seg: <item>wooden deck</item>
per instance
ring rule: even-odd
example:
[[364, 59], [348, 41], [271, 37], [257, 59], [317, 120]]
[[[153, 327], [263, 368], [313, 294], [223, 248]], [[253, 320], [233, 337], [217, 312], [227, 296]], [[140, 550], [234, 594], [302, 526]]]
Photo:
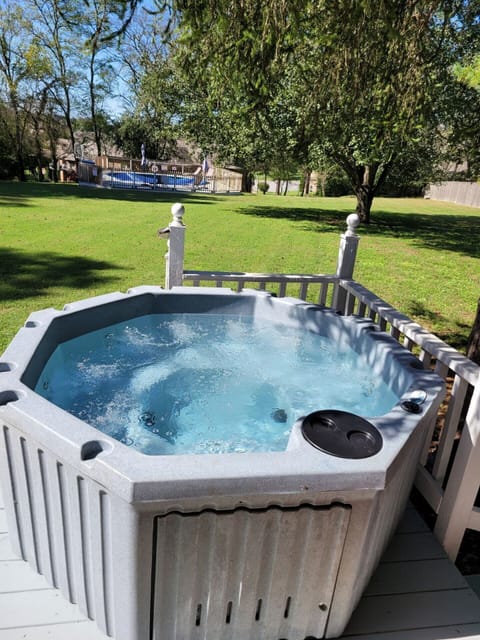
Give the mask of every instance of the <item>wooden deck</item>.
[[[400, 526], [355, 613], [343, 637], [352, 640], [419, 640], [480, 639], [480, 600], [470, 588], [465, 580], [446, 556], [444, 552], [413, 507], [409, 506]], [[16, 558], [10, 548], [3, 504], [0, 497], [0, 640], [106, 640], [106, 636], [98, 631], [94, 623], [85, 619], [76, 606], [67, 602], [56, 589], [49, 588], [43, 577], [33, 572], [26, 563]]]

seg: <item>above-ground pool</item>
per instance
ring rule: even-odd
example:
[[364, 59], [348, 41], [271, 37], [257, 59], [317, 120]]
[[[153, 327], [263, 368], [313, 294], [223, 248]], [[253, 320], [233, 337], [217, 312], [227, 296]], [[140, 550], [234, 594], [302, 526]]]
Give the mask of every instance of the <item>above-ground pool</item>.
[[1, 473], [9, 527], [15, 550], [106, 632], [119, 640], [253, 639], [276, 640], [340, 636], [404, 508], [424, 441], [443, 395], [443, 382], [432, 372], [423, 370], [415, 357], [366, 319], [340, 316], [333, 311], [293, 299], [277, 299], [265, 293], [216, 289], [139, 287], [125, 294], [115, 293], [32, 314], [4, 354], [0, 366]]
[[[132, 188], [146, 188], [153, 189], [162, 187], [187, 188], [193, 188], [196, 183], [196, 177], [180, 174], [164, 174], [148, 172], [120, 171], [105, 170], [102, 174], [102, 184], [105, 186]], [[203, 180], [197, 184], [203, 186], [207, 183]]]

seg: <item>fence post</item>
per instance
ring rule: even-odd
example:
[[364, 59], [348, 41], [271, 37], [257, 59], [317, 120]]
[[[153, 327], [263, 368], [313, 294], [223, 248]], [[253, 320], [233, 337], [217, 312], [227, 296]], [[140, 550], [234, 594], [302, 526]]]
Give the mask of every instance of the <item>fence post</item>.
[[[358, 245], [360, 238], [355, 232], [360, 222], [359, 214], [353, 213], [346, 217], [347, 227], [347, 231], [341, 235], [337, 263], [336, 276], [340, 279], [352, 279], [355, 265]], [[345, 313], [346, 291], [337, 284], [335, 288], [332, 305], [338, 312]]]
[[185, 233], [186, 227], [183, 222], [183, 216], [185, 211], [184, 206], [180, 203], [176, 203], [171, 207], [171, 211], [173, 219], [165, 230], [164, 228], [158, 232], [159, 236], [168, 238], [167, 243], [166, 263], [165, 288], [170, 289], [175, 286], [182, 286], [183, 282], [184, 259], [185, 237]]

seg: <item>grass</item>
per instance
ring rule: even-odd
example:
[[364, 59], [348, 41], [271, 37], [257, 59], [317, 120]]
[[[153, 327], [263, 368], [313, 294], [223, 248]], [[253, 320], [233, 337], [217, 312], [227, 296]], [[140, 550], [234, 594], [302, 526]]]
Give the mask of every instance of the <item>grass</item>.
[[[47, 307], [61, 308], [67, 302], [115, 290], [123, 291], [138, 284], [163, 284], [166, 243], [157, 238], [156, 231], [170, 222], [170, 205], [178, 200], [185, 204], [187, 231], [185, 267], [200, 269], [278, 272], [331, 273], [335, 270], [339, 236], [345, 229], [345, 217], [354, 210], [354, 198], [301, 198], [294, 196], [279, 197], [272, 195], [214, 196], [207, 194], [154, 194], [149, 192], [98, 190], [69, 185], [0, 183], [0, 353], [32, 311]], [[361, 237], [355, 278], [378, 295], [458, 348], [464, 348], [472, 323], [480, 290], [480, 209], [420, 199], [378, 199], [374, 201], [371, 224], [358, 230]]]

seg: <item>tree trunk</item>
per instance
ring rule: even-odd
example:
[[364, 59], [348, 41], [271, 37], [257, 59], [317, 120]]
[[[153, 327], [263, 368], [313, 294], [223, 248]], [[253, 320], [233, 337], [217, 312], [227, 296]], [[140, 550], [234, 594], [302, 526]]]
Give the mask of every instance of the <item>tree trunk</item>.
[[43, 181], [43, 174], [42, 170], [43, 166], [43, 159], [40, 127], [39, 114], [33, 114], [32, 112], [31, 117], [33, 121], [34, 129], [34, 136], [36, 155], [36, 162], [38, 173], [38, 181]]
[[480, 298], [478, 301], [475, 319], [472, 328], [467, 344], [467, 349], [466, 353], [468, 358], [480, 365]]
[[24, 128], [20, 121], [21, 116], [20, 113], [20, 108], [17, 99], [16, 93], [12, 91], [10, 95], [10, 104], [15, 120], [15, 132], [14, 136], [15, 144], [15, 148], [16, 170], [17, 176], [21, 182], [26, 182], [23, 142], [24, 138], [23, 134]]
[[251, 193], [254, 177], [250, 172], [246, 171], [245, 170], [242, 174], [242, 188], [241, 186], [242, 192], [244, 192]]
[[370, 164], [360, 165], [356, 163], [353, 157], [342, 155], [335, 155], [330, 159], [344, 171], [348, 178], [357, 198], [357, 203], [356, 212], [360, 217], [361, 221], [367, 224], [370, 222], [370, 213], [373, 200], [376, 193], [390, 171], [394, 159], [392, 155], [389, 161], [381, 165], [375, 162]]
[[361, 221], [366, 224], [370, 224], [370, 213], [372, 204], [374, 197], [374, 191], [367, 185], [362, 185], [361, 187], [355, 190], [355, 192], [357, 199], [356, 213], [359, 215]]
[[92, 50], [90, 58], [90, 72], [89, 83], [90, 105], [90, 112], [98, 158], [102, 155], [101, 142], [101, 135], [97, 117], [97, 110], [95, 88], [95, 61], [97, 50], [96, 37], [92, 45]]
[[317, 190], [317, 194], [321, 196], [321, 197], [325, 197], [326, 189], [327, 178], [327, 174], [325, 171], [321, 171], [323, 172], [316, 174], [318, 175]]
[[308, 196], [310, 192], [311, 171], [307, 169], [305, 172], [303, 189], [301, 195], [304, 196]]
[[282, 180], [278, 179], [276, 181], [276, 195], [280, 195], [281, 189], [281, 181]]
[[56, 153], [56, 145], [57, 141], [52, 131], [48, 127], [49, 144], [51, 157], [51, 161], [54, 168], [53, 171], [53, 180], [56, 184], [58, 181], [58, 159]]
[[17, 176], [22, 183], [26, 181], [25, 167], [23, 153], [23, 141], [22, 136], [17, 122], [15, 135], [16, 145], [15, 153], [17, 168]]

